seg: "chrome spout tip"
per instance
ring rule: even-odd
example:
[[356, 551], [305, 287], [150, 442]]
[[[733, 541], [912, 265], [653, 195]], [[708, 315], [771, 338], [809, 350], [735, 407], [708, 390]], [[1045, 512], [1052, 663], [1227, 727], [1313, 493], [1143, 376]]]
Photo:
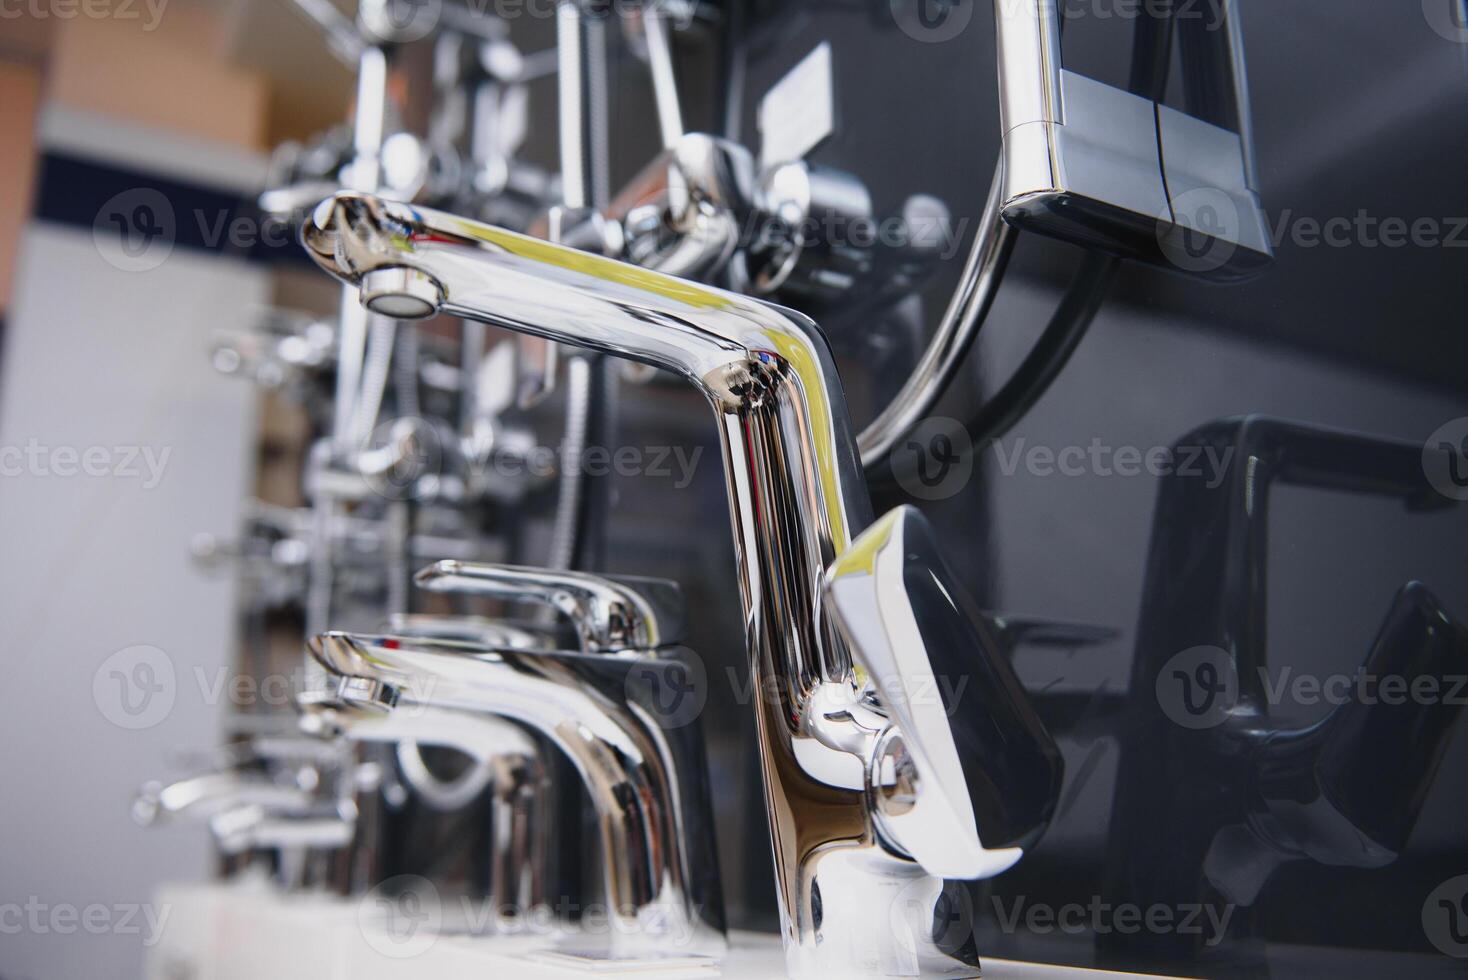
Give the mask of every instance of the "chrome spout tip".
[[374, 676], [370, 659], [360, 645], [358, 637], [344, 631], [328, 631], [309, 638], [307, 644], [308, 654], [335, 677]]
[[376, 269], [364, 274], [360, 281], [360, 297], [363, 306], [373, 313], [400, 319], [423, 319], [437, 314], [442, 306], [445, 294], [442, 286], [434, 277], [417, 270], [401, 266]]
[[417, 571], [414, 576], [414, 585], [431, 591], [443, 589], [444, 580], [462, 574], [467, 563], [454, 559], [441, 559]]
[[420, 217], [412, 207], [364, 193], [342, 191], [319, 202], [301, 228], [300, 242], [316, 264], [343, 282], [358, 287], [362, 304], [370, 311], [400, 319], [420, 319], [437, 314], [447, 296], [443, 284], [433, 276], [411, 266], [411, 228]]

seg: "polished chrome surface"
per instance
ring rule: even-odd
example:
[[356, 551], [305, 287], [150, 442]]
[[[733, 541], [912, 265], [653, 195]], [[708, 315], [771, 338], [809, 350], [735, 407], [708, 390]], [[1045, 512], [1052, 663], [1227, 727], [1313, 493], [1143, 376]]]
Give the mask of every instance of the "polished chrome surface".
[[653, 949], [716, 954], [724, 948], [722, 904], [711, 834], [712, 820], [700, 740], [695, 725], [660, 725], [657, 700], [662, 662], [540, 651], [493, 650], [469, 644], [331, 633], [313, 638], [309, 651], [334, 679], [334, 688], [301, 699], [308, 729], [357, 739], [395, 741], [412, 739], [450, 745], [483, 758], [506, 756], [515, 736], [530, 742], [507, 718], [547, 737], [567, 754], [582, 776], [595, 808], [601, 835], [607, 914], [615, 924], [605, 942], [611, 955]]
[[316, 262], [351, 285], [378, 268], [407, 266], [433, 279], [444, 295], [443, 312], [618, 355], [678, 373], [705, 393], [720, 425], [745, 612], [764, 777], [789, 969], [793, 976], [977, 976], [977, 955], [971, 941], [952, 949], [938, 946], [939, 908], [953, 908], [947, 884], [881, 841], [868, 797], [868, 759], [889, 719], [874, 700], [865, 698], [846, 643], [819, 613], [821, 576], [872, 520], [840, 384], [825, 339], [813, 322], [793, 311], [448, 215], [356, 194], [341, 194], [320, 204], [302, 234]]
[[261, 806], [247, 806], [221, 811], [209, 820], [210, 827], [219, 848], [227, 856], [255, 850], [297, 851], [311, 849], [339, 849], [351, 844], [355, 830], [355, 812], [349, 800], [328, 805], [322, 804], [306, 809], [273, 809]]
[[141, 825], [152, 825], [165, 819], [182, 818], [207, 819], [220, 812], [240, 807], [306, 808], [310, 806], [315, 796], [311, 790], [274, 781], [264, 774], [256, 774], [239, 771], [221, 771], [189, 777], [166, 785], [154, 782], [145, 785], [134, 801], [132, 811], [134, 819]]
[[[579, 636], [583, 653], [647, 652], [664, 645], [683, 641], [686, 610], [675, 582], [632, 578], [618, 581], [581, 573], [444, 560], [420, 571], [414, 581], [429, 592], [480, 595], [504, 600], [542, 603], [567, 615]], [[416, 740], [397, 744], [397, 758], [402, 777], [432, 806], [446, 813], [468, 803], [489, 785], [495, 786], [492, 855], [494, 869], [514, 868], [504, 880], [517, 881], [526, 863], [534, 865], [524, 873], [541, 882], [545, 875], [545, 852], [548, 836], [543, 826], [521, 825], [513, 801], [531, 794], [521, 770], [543, 768], [529, 745], [518, 763], [481, 752], [473, 765], [453, 781], [440, 780], [425, 763]], [[556, 649], [558, 631], [552, 628], [534, 628], [481, 617], [396, 614], [390, 618], [388, 632], [392, 635], [473, 643], [485, 647], [526, 650]], [[549, 804], [537, 800], [533, 812], [543, 812]], [[512, 908], [526, 904], [511, 901]]]
[[[1060, 756], [1013, 672], [998, 634], [964, 604], [957, 581], [941, 557], [932, 528], [916, 508], [900, 506], [874, 524], [826, 572], [824, 606], [850, 644], [870, 691], [890, 719], [865, 761], [879, 829], [884, 840], [937, 876], [967, 879], [989, 878], [1012, 867], [1044, 830], [1058, 798], [1062, 772]], [[978, 680], [960, 706], [956, 681]]]
[[672, 142], [651, 166], [664, 170], [665, 190], [660, 201], [630, 210], [626, 220], [625, 257], [639, 265], [670, 275], [703, 280], [721, 276], [738, 249], [755, 202], [754, 157], [743, 145], [703, 133], [686, 133]]
[[[489, 896], [504, 921], [544, 906], [549, 898], [547, 853], [554, 835], [549, 825], [552, 798], [540, 747], [512, 723], [484, 717], [445, 716], [451, 735], [435, 728], [430, 719], [419, 719], [409, 728], [401, 718], [390, 725], [370, 716], [354, 718], [356, 725], [347, 725], [347, 716], [336, 711], [333, 725], [322, 726], [320, 717], [307, 722], [307, 727], [321, 735], [345, 734], [360, 741], [393, 742], [400, 777], [433, 809], [448, 813], [470, 805], [482, 792], [490, 791]], [[555, 632], [482, 617], [397, 613], [388, 618], [388, 634], [415, 639], [453, 641], [507, 649], [546, 650], [555, 648]], [[447, 745], [469, 755], [474, 762], [454, 779], [442, 779], [423, 759], [423, 745]], [[316, 695], [309, 695], [302, 703], [312, 702]]]
[[431, 592], [481, 595], [507, 601], [540, 603], [556, 609], [571, 621], [580, 639], [583, 653], [647, 652], [686, 640], [686, 612], [681, 592], [675, 582], [641, 577], [607, 577], [578, 572], [445, 560], [421, 570], [414, 579], [419, 587]]
[[297, 740], [274, 747], [249, 745], [236, 761], [238, 766], [182, 779], [170, 784], [147, 783], [132, 802], [132, 818], [144, 827], [178, 821], [201, 822], [208, 828], [226, 876], [233, 876], [262, 865], [281, 889], [296, 890], [330, 883], [335, 856], [353, 843], [357, 830], [357, 808], [336, 780], [343, 760], [335, 751], [315, 756]]
[[[339, 675], [319, 654], [314, 658], [328, 668], [328, 688], [299, 695], [303, 731], [324, 738], [345, 738], [356, 742], [394, 744], [403, 777], [436, 809], [447, 811], [461, 807], [489, 788], [491, 841], [488, 895], [502, 921], [532, 914], [550, 900], [546, 856], [550, 835], [547, 824], [550, 806], [546, 774], [538, 744], [520, 726], [492, 715], [442, 709], [425, 705], [391, 711], [371, 709], [372, 680]], [[450, 747], [469, 756], [475, 764], [459, 779], [444, 783], [425, 765], [418, 747], [422, 745]], [[329, 638], [317, 638], [312, 647], [313, 654]]]
[[952, 382], [964, 358], [986, 320], [1013, 249], [1017, 232], [1000, 217], [1005, 174], [1002, 159], [996, 168], [993, 182], [960, 281], [925, 351], [902, 388], [876, 418], [858, 435], [857, 442], [863, 466], [872, 473], [888, 463], [895, 448], [932, 410]]
[[853, 231], [874, 224], [874, 206], [865, 184], [854, 175], [800, 160], [775, 164], [760, 173], [758, 198], [765, 223], [749, 254], [751, 291], [762, 296], [786, 296], [828, 304], [855, 291], [861, 281], [873, 278], [873, 247], [858, 245]]
[[676, 144], [684, 134], [681, 106], [673, 60], [669, 19], [660, 4], [651, 4], [643, 9], [642, 20], [660, 130], [664, 147], [670, 147]]
[[364, 278], [362, 285], [362, 302], [370, 311], [386, 316], [410, 319], [422, 318], [431, 315], [443, 301], [432, 281], [409, 269], [380, 269]]
[[[1183, 273], [1231, 281], [1255, 274], [1272, 261], [1273, 251], [1256, 187], [1242, 38], [1231, 4], [1224, 2], [1232, 78], [1227, 83], [1238, 103], [1237, 132], [1223, 129], [1154, 102], [1150, 95], [1127, 92], [1063, 68], [1060, 8], [1051, 0], [1028, 0], [995, 5], [1004, 161], [1003, 219], [1020, 227], [1126, 257], [1166, 265]], [[1183, 74], [1202, 70], [1183, 59]], [[1144, 16], [1173, 17], [1170, 8]]]

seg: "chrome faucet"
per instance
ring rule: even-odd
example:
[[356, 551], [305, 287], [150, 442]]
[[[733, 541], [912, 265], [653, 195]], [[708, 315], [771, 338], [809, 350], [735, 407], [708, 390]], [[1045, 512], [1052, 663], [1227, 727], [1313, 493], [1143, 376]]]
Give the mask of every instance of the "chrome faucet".
[[[565, 752], [584, 780], [596, 810], [601, 837], [609, 935], [594, 951], [616, 955], [669, 951], [714, 955], [724, 950], [724, 918], [711, 832], [712, 817], [699, 728], [665, 718], [661, 705], [667, 661], [544, 651], [496, 650], [466, 643], [330, 633], [312, 639], [309, 651], [335, 681], [334, 689], [302, 698], [309, 727], [355, 739], [413, 740], [451, 745], [476, 756], [500, 757], [528, 751], [532, 743], [504, 718], [544, 735]], [[501, 741], [509, 731], [525, 741], [518, 747]]]
[[[319, 265], [360, 291], [363, 304], [401, 316], [444, 313], [647, 363], [682, 375], [704, 393], [716, 415], [723, 446], [756, 702], [759, 741], [788, 968], [792, 976], [978, 976], [978, 957], [971, 939], [945, 943], [956, 933], [941, 922], [956, 905], [943, 874], [992, 875], [1010, 866], [1037, 835], [1050, 808], [1022, 807], [1033, 819], [990, 831], [985, 805], [950, 815], [952, 825], [976, 818], [982, 843], [922, 846], [893, 828], [903, 803], [889, 805], [882, 830], [870, 774], [900, 773], [926, 813], [956, 806], [954, 790], [925, 775], [932, 758], [889, 731], [904, 719], [918, 728], [903, 735], [968, 758], [965, 773], [1006, 763], [981, 756], [1004, 745], [933, 736], [951, 721], [932, 706], [885, 704], [853, 658], [853, 645], [822, 611], [821, 584], [827, 569], [844, 557], [873, 518], [843, 395], [827, 343], [816, 324], [794, 311], [459, 218], [359, 194], [340, 194], [321, 203], [303, 229], [303, 243]], [[973, 636], [967, 617], [952, 604], [919, 634], [937, 643], [966, 642]], [[1040, 766], [1039, 783], [1057, 785], [1060, 762], [1047, 738], [1022, 753]], [[1027, 733], [1042, 732], [1015, 685], [994, 693], [1012, 716], [1028, 718]], [[888, 637], [885, 644], [897, 650], [907, 637]], [[861, 928], [877, 915], [884, 928]]]
[[271, 761], [252, 747], [240, 765], [188, 777], [166, 785], [152, 781], [145, 785], [134, 800], [131, 815], [143, 827], [175, 821], [200, 821], [207, 825], [219, 856], [222, 878], [234, 878], [256, 865], [269, 866], [279, 887], [294, 890], [318, 884], [331, 885], [331, 856], [352, 844], [358, 818], [354, 802], [312, 764], [293, 769], [291, 778], [282, 779], [265, 770], [246, 768], [245, 764]]
[[415, 577], [416, 585], [430, 592], [478, 595], [508, 601], [540, 603], [565, 615], [576, 630], [582, 652], [647, 654], [659, 648], [679, 644], [686, 640], [686, 612], [683, 597], [676, 583], [659, 579], [629, 576], [613, 577], [551, 569], [445, 560], [420, 571]]
[[341, 645], [343, 633], [313, 639], [310, 650], [328, 671], [328, 686], [298, 695], [303, 732], [325, 738], [344, 738], [356, 742], [397, 744], [405, 777], [412, 774], [421, 757], [415, 751], [403, 752], [404, 747], [416, 748], [419, 744], [446, 746], [469, 755], [477, 764], [456, 787], [469, 784], [472, 791], [443, 793], [466, 805], [486, 787], [490, 787], [491, 846], [488, 893], [501, 929], [542, 909], [550, 899], [546, 870], [547, 779], [538, 744], [517, 725], [487, 715], [427, 707], [420, 710], [377, 711], [370, 708], [382, 694], [369, 677], [339, 674], [317, 649], [324, 644]]
[[[399, 770], [416, 791], [446, 810], [465, 805], [487, 787], [491, 790], [490, 895], [503, 927], [512, 927], [515, 919], [543, 906], [549, 898], [548, 853], [555, 831], [548, 821], [553, 808], [552, 791], [538, 746], [511, 722], [480, 716], [469, 726], [459, 716], [449, 715], [447, 729], [437, 729], [429, 722], [414, 727], [421, 739], [398, 722], [354, 716], [350, 726], [339, 716], [334, 723], [358, 740], [396, 742]], [[477, 595], [511, 601], [543, 604], [564, 613], [579, 638], [582, 652], [644, 656], [683, 639], [687, 627], [683, 598], [675, 582], [639, 577], [616, 579], [569, 571], [443, 560], [419, 572], [414, 581], [426, 591]], [[558, 629], [475, 616], [395, 614], [389, 619], [387, 634], [418, 639], [458, 641], [489, 649], [556, 650]], [[451, 783], [440, 781], [423, 761], [419, 743], [467, 747], [477, 764]], [[323, 734], [332, 733], [319, 714], [307, 725]], [[468, 731], [478, 732], [481, 737], [465, 742]]]

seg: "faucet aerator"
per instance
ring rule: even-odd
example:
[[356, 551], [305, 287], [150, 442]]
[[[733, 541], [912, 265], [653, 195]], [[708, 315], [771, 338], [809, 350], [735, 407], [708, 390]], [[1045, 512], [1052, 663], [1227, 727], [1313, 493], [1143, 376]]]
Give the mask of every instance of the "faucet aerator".
[[436, 279], [420, 271], [404, 267], [391, 267], [372, 270], [360, 278], [360, 297], [363, 306], [373, 313], [400, 319], [425, 319], [438, 313], [444, 301], [444, 289]]

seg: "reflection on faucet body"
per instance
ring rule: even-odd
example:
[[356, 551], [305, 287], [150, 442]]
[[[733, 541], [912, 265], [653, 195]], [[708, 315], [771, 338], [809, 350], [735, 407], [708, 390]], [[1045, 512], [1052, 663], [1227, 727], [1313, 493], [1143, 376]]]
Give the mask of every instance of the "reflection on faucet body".
[[[414, 740], [451, 746], [478, 758], [528, 758], [535, 744], [507, 718], [545, 736], [565, 752], [581, 775], [596, 809], [601, 841], [612, 952], [674, 948], [687, 953], [718, 953], [724, 949], [724, 919], [716, 863], [708, 830], [712, 822], [699, 730], [694, 725], [663, 727], [656, 701], [662, 662], [543, 651], [492, 650], [465, 643], [329, 633], [311, 640], [310, 652], [335, 681], [334, 688], [302, 699], [308, 729], [360, 740]], [[497, 824], [524, 838], [543, 815], [523, 811]], [[543, 866], [542, 854], [522, 857], [529, 868]], [[520, 801], [535, 799], [532, 787]]]
[[[979, 970], [972, 942], [945, 949], [936, 936], [949, 907], [942, 877], [881, 841], [867, 800], [867, 771], [886, 721], [874, 706], [845, 641], [819, 610], [822, 574], [873, 520], [844, 400], [826, 341], [814, 323], [794, 311], [447, 215], [356, 194], [340, 194], [320, 204], [301, 235], [316, 262], [360, 291], [366, 306], [401, 316], [441, 312], [635, 360], [680, 374], [704, 393], [716, 416], [722, 441], [757, 713], [760, 750], [789, 971], [797, 977], [909, 975], [973, 977]], [[884, 929], [846, 929], [853, 920], [870, 920], [877, 908]], [[995, 874], [1018, 856], [1013, 854], [981, 870]], [[998, 854], [1017, 841], [984, 840]]]

